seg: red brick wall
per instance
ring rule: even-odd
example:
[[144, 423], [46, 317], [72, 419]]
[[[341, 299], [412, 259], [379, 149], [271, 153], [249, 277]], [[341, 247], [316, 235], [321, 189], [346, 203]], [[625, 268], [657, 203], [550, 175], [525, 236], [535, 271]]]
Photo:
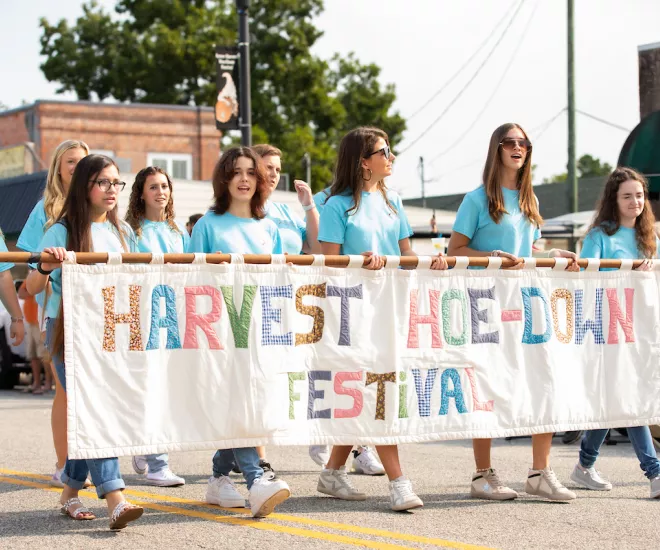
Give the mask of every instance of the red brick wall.
[[638, 53], [639, 71], [640, 114], [642, 118], [654, 111], [660, 110], [660, 44], [655, 47], [649, 46], [643, 46]]
[[4, 147], [13, 145], [17, 145], [25, 142], [30, 141], [27, 129], [25, 123], [25, 115], [27, 110], [22, 110], [15, 112], [0, 116], [0, 147]]
[[[147, 165], [147, 153], [175, 153], [192, 155], [192, 165], [193, 179], [207, 180], [211, 178], [213, 169], [220, 153], [220, 133], [216, 128], [212, 110], [199, 112], [199, 125], [197, 109], [177, 109], [152, 106], [45, 102], [40, 102], [36, 107], [39, 119], [39, 130], [40, 142], [36, 145], [42, 159], [48, 164], [57, 145], [67, 139], [82, 139], [93, 149], [112, 150], [116, 157], [131, 159], [131, 172], [136, 172]], [[0, 145], [11, 145], [29, 140], [24, 122], [25, 110], [0, 117]], [[201, 173], [199, 171], [201, 151]]]

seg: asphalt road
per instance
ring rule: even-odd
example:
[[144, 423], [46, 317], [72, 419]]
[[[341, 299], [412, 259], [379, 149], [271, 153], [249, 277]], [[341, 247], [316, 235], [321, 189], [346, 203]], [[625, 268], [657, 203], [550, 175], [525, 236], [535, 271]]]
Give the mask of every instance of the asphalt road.
[[[122, 532], [109, 532], [105, 505], [88, 492], [84, 498], [99, 518], [92, 522], [76, 522], [58, 514], [58, 491], [49, 490], [46, 481], [52, 473], [55, 457], [50, 438], [50, 398], [25, 395], [15, 392], [0, 392], [0, 549], [46, 548], [89, 549], [118, 547], [135, 549], [192, 548], [324, 549], [333, 547], [406, 548], [478, 548], [647, 549], [660, 547], [660, 501], [648, 499], [649, 488], [629, 443], [604, 447], [597, 467], [615, 484], [612, 492], [604, 493], [578, 490], [578, 499], [570, 503], [548, 503], [522, 493], [526, 473], [531, 460], [531, 440], [495, 441], [493, 457], [504, 481], [522, 494], [519, 500], [501, 503], [473, 500], [468, 497], [469, 481], [473, 466], [470, 441], [401, 446], [403, 469], [426, 506], [412, 513], [390, 512], [386, 478], [357, 476], [352, 479], [370, 498], [364, 502], [342, 502], [316, 493], [318, 467], [308, 458], [306, 448], [269, 447], [269, 459], [280, 476], [289, 483], [294, 495], [267, 519], [254, 520], [243, 510], [226, 510], [203, 503], [212, 452], [173, 453], [169, 459], [173, 470], [187, 479], [185, 487], [166, 489], [147, 486], [133, 472], [128, 458], [120, 458], [129, 500], [145, 506], [145, 516]], [[552, 465], [562, 481], [569, 485], [568, 477], [577, 457], [578, 445], [564, 445], [556, 438]], [[234, 476], [240, 491], [247, 493], [242, 477]]]

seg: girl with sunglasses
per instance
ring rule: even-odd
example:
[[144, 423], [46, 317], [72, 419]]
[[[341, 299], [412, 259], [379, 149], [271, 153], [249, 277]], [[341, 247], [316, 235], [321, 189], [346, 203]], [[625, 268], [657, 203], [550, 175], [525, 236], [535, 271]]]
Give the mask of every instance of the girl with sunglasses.
[[[79, 161], [89, 154], [89, 147], [85, 142], [78, 140], [66, 140], [58, 145], [53, 155], [48, 172], [43, 197], [34, 207], [17, 241], [17, 248], [30, 252], [37, 251], [46, 230], [51, 227], [59, 216], [68, 192], [74, 171]], [[51, 425], [56, 457], [55, 471], [49, 481], [50, 485], [60, 488], [64, 486], [60, 478], [63, 472], [67, 454], [67, 410], [66, 395], [55, 373], [51, 358], [46, 357], [43, 363], [53, 370], [55, 382], [55, 396], [52, 404]], [[40, 325], [43, 324], [45, 304], [49, 299], [47, 289], [34, 297], [39, 307], [38, 317]], [[40, 326], [41, 331], [45, 331], [45, 327]]]
[[[255, 152], [248, 147], [233, 147], [224, 152], [216, 166], [213, 175], [213, 184], [215, 204], [194, 226], [189, 251], [195, 253], [279, 254], [283, 252], [279, 230], [274, 222], [266, 217], [265, 206], [268, 184], [263, 166]], [[241, 471], [247, 483], [251, 513], [255, 517], [264, 517], [273, 512], [274, 508], [290, 496], [289, 486], [279, 478], [265, 474], [255, 447], [218, 450], [212, 459], [213, 474], [208, 483], [206, 497], [208, 503], [230, 508], [245, 507], [245, 500], [229, 477], [230, 472], [236, 468]]]
[[[592, 226], [584, 241], [580, 257], [587, 258], [634, 259], [643, 258], [644, 262], [636, 270], [649, 271], [653, 269], [652, 258], [657, 258], [660, 242], [655, 230], [655, 219], [648, 197], [648, 184], [645, 178], [633, 169], [622, 167], [614, 170], [607, 180]], [[594, 466], [609, 429], [594, 429], [586, 432], [582, 440], [578, 462], [575, 466], [570, 478], [579, 485], [591, 490], [608, 491], [612, 489], [612, 484], [601, 476]], [[660, 498], [660, 467], [649, 426], [627, 427], [627, 433], [642, 469], [650, 483], [650, 498]]]
[[[133, 230], [136, 236], [138, 251], [148, 253], [183, 253], [187, 251], [190, 238], [186, 229], [178, 224], [175, 219], [171, 179], [165, 171], [157, 167], [146, 167], [137, 174], [132, 188], [125, 220]], [[135, 472], [142, 475], [146, 474], [145, 482], [150, 485], [165, 487], [181, 486], [185, 484], [185, 479], [174, 474], [169, 467], [169, 457], [167, 453], [142, 456], [134, 456], [131, 461]]]
[[[78, 252], [136, 252], [135, 239], [132, 229], [119, 220], [117, 210], [118, 194], [126, 185], [119, 180], [119, 171], [113, 160], [103, 155], [89, 155], [79, 161], [74, 171], [68, 194], [56, 221], [46, 232], [38, 249], [53, 255], [58, 262], [40, 262], [27, 278], [27, 290], [34, 295], [43, 291], [50, 282], [52, 293], [46, 306], [47, 346], [52, 356], [58, 378], [65, 392], [66, 386], [64, 355], [64, 324], [61, 303], [62, 282], [61, 277], [61, 262], [65, 259], [67, 250]], [[61, 512], [76, 520], [93, 520], [96, 516], [83, 505], [78, 495], [90, 472], [99, 498], [106, 500], [111, 529], [121, 529], [142, 515], [143, 508], [128, 503], [122, 493], [125, 485], [120, 473], [118, 458], [75, 460], [67, 458], [61, 478], [65, 485], [60, 498]]]
[[[335, 174], [329, 197], [326, 202], [321, 217], [319, 240], [324, 255], [348, 254], [365, 256], [367, 260], [366, 268], [373, 270], [381, 269], [384, 265], [383, 255], [416, 256], [409, 243], [412, 233], [400, 196], [386, 187], [384, 179], [392, 174], [392, 164], [395, 158], [390, 149], [387, 134], [378, 128], [360, 127], [346, 134], [340, 144]], [[397, 512], [423, 506], [421, 499], [414, 493], [411, 482], [402, 474], [397, 445], [379, 445], [377, 450], [388, 478], [391, 508]], [[351, 484], [345, 469], [345, 463], [352, 449], [350, 445], [335, 445], [325, 468], [321, 473], [317, 488], [319, 492], [345, 500], [366, 500], [366, 494], [359, 491]], [[445, 258], [439, 255], [433, 259], [431, 269], [447, 269]]]
[[[518, 124], [508, 123], [496, 128], [491, 137], [483, 175], [483, 185], [466, 194], [457, 213], [448, 248], [449, 256], [497, 256], [513, 260], [516, 269], [523, 268], [522, 257], [532, 257], [533, 242], [541, 237], [540, 227], [542, 223], [537, 200], [532, 188], [531, 165], [532, 145], [523, 129]], [[525, 487], [527, 493], [555, 500], [572, 500], [577, 496], [561, 484], [549, 465], [549, 460], [553, 434], [536, 434], [532, 436], [533, 464], [529, 471]], [[495, 469], [491, 468], [491, 439], [473, 439], [473, 448], [477, 471], [472, 476], [471, 497], [493, 500], [508, 500], [517, 498], [517, 492], [502, 484]], [[566, 257], [576, 261], [577, 256], [571, 252], [553, 249], [548, 254], [553, 257]], [[570, 262], [567, 269], [574, 271], [579, 270], [576, 262]]]

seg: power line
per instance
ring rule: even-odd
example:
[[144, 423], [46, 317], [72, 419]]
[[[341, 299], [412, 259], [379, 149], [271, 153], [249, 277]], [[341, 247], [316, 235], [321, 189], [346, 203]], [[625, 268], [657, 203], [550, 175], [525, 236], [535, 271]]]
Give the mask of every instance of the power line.
[[511, 57], [504, 70], [500, 79], [497, 83], [492, 93], [483, 106], [481, 110], [473, 121], [469, 126], [450, 146], [433, 157], [429, 163], [430, 165], [439, 158], [443, 156], [458, 146], [474, 127], [478, 122], [496, 95], [500, 87], [507, 76], [508, 72], [516, 58], [522, 44], [529, 30], [531, 22], [538, 7], [538, 1], [537, 1], [527, 21], [523, 32], [515, 48]]
[[509, 29], [515, 20], [525, 0], [521, 0], [516, 9], [512, 17], [494, 45], [477, 69], [468, 81], [458, 93], [450, 102], [443, 112], [416, 138], [406, 147], [399, 152], [399, 156], [408, 150], [428, 133], [444, 116], [462, 95], [476, 78], [498, 47], [506, 35]]
[[453, 75], [419, 108], [408, 117], [408, 120], [411, 120], [425, 108], [439, 95], [464, 71], [471, 62], [481, 51], [494, 35], [496, 31], [511, 12], [514, 6], [518, 0], [514, 0], [513, 2], [506, 11], [501, 19], [500, 19], [486, 38], [476, 49], [473, 53]]
[[590, 114], [580, 110], [576, 108], [576, 112], [582, 115], [597, 121], [605, 125], [630, 133], [632, 130], [619, 125], [608, 121]]
[[[452, 169], [446, 172], [426, 180], [427, 183], [436, 182], [447, 176], [478, 164], [484, 162], [483, 156], [472, 160], [465, 164]], [[568, 109], [565, 107], [550, 118], [530, 130], [530, 134], [534, 133], [541, 128], [540, 133], [536, 136], [535, 141], [538, 142], [542, 136], [559, 117], [562, 114]]]

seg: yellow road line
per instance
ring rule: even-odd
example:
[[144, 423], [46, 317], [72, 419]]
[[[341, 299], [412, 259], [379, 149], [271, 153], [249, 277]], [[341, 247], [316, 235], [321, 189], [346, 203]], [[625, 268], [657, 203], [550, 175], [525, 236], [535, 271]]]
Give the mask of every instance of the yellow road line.
[[[474, 545], [442, 539], [396, 532], [329, 521], [319, 520], [284, 514], [274, 513], [268, 516], [269, 519], [282, 521], [366, 535], [376, 536], [390, 539], [431, 545], [446, 548], [453, 548], [459, 550], [491, 550], [487, 547]], [[131, 489], [123, 491], [126, 495], [200, 507], [216, 510], [220, 510], [236, 514], [250, 515], [249, 510], [236, 508], [222, 508], [205, 502], [159, 494], [150, 493]], [[50, 480], [49, 476], [0, 468], [0, 473], [37, 479]]]

